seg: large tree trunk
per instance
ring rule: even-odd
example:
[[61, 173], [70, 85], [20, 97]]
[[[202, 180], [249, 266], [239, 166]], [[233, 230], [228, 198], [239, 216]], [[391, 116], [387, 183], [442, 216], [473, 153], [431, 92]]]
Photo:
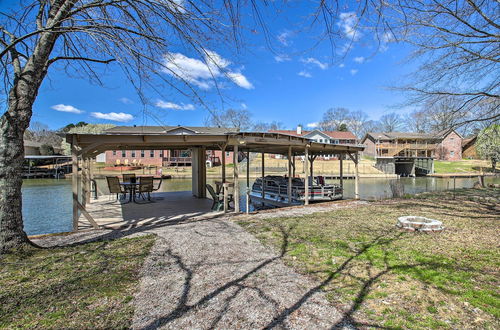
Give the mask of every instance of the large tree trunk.
[[[32, 107], [44, 78], [47, 73], [49, 58], [58, 37], [57, 33], [51, 32], [47, 33], [41, 33], [32, 55], [28, 59], [24, 67], [16, 72], [13, 84], [8, 96], [8, 109], [0, 119], [0, 254], [16, 249], [34, 245], [29, 240], [23, 227], [21, 186], [22, 188], [22, 170], [24, 158], [24, 145], [23, 136], [25, 131], [28, 127], [32, 116]], [[74, 1], [65, 2], [60, 0], [51, 8], [51, 15], [61, 15], [69, 11]]]
[[22, 184], [22, 169], [24, 157], [23, 134], [25, 130], [24, 125], [19, 125], [16, 118], [11, 117], [7, 111], [0, 119], [0, 253], [6, 252], [13, 249], [21, 248], [30, 244], [26, 234], [23, 229], [21, 188]]

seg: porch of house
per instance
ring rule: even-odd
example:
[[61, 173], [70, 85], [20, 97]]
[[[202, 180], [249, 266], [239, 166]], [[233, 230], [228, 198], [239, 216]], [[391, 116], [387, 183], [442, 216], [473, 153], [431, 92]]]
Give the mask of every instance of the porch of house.
[[[222, 214], [225, 212], [215, 212], [211, 210], [212, 200], [207, 198], [198, 198], [193, 196], [191, 191], [178, 191], [176, 192], [159, 192], [151, 194], [152, 202], [143, 201], [139, 198], [137, 203], [132, 202], [128, 203], [128, 195], [126, 200], [118, 201], [115, 199], [115, 195], [105, 195], [99, 196], [97, 200], [93, 199], [87, 202], [86, 210], [99, 226], [103, 228], [116, 229], [128, 229], [140, 226], [153, 227], [157, 225], [164, 225], [175, 224], [187, 220], [199, 220], [212, 218]], [[93, 226], [82, 213], [79, 218], [78, 225], [79, 230], [89, 229]]]

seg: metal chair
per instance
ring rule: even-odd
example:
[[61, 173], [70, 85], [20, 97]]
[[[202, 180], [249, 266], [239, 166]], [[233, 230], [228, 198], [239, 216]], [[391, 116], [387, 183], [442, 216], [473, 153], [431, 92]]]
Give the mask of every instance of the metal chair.
[[155, 186], [153, 187], [153, 191], [158, 191], [161, 187], [162, 181], [164, 181], [160, 178], [158, 179], [154, 179], [154, 181], [158, 181], [158, 182], [157, 186]]
[[149, 176], [145, 177], [139, 177], [139, 184], [137, 193], [145, 200], [145, 195], [143, 194], [147, 193], [148, 198], [147, 196], [148, 201], [151, 201], [150, 193], [153, 192], [153, 178], [152, 176]]
[[116, 200], [120, 199], [122, 199], [118, 197], [121, 195], [122, 198], [124, 198], [126, 194], [124, 187], [120, 185], [120, 183], [119, 178], [115, 176], [116, 177], [106, 177], [109, 191], [112, 194], [116, 194]]
[[223, 196], [219, 195], [217, 194], [212, 186], [213, 185], [207, 184], [206, 187], [212, 198], [213, 202], [213, 204], [211, 208], [214, 211], [219, 211], [223, 210], [224, 206]]
[[132, 183], [136, 182], [136, 174], [134, 173], [129, 173], [127, 174], [123, 174], [123, 181], [126, 182], [132, 182]]

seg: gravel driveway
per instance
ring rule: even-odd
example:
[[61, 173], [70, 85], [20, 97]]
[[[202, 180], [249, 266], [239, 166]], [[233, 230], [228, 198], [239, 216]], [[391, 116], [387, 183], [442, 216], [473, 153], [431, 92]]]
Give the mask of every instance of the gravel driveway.
[[[98, 239], [106, 239], [154, 233], [158, 238], [145, 262], [135, 301], [135, 312], [132, 328], [137, 329], [174, 328], [206, 329], [213, 328], [262, 328], [323, 329], [335, 327], [351, 327], [343, 323], [342, 316], [326, 299], [318, 284], [295, 272], [282, 262], [281, 257], [288, 247], [283, 245], [282, 251], [273, 251], [261, 244], [257, 239], [227, 217], [216, 218], [199, 221], [181, 221], [160, 226], [138, 227], [128, 231], [110, 230], [92, 230], [71, 235], [53, 236], [35, 240], [38, 244], [46, 246], [61, 245]], [[301, 209], [268, 212], [265, 216], [292, 216], [313, 210]], [[259, 213], [249, 216], [264, 216]]]
[[136, 299], [136, 310], [132, 327], [136, 329], [169, 328], [193, 328], [198, 329], [221, 328], [276, 328], [317, 329], [338, 326], [342, 316], [326, 299], [318, 286], [305, 277], [298, 274], [283, 264], [280, 253], [272, 252], [238, 225], [223, 219], [210, 220], [165, 227], [154, 231], [159, 236], [150, 256], [145, 262], [142, 278]]

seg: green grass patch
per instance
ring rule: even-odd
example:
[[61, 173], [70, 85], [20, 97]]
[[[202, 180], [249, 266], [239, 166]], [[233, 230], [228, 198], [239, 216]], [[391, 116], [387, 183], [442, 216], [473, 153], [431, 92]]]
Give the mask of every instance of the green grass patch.
[[472, 160], [450, 161], [444, 161], [434, 160], [434, 167], [435, 173], [453, 173], [474, 172], [478, 172], [482, 171], [487, 172], [491, 171], [491, 163], [481, 160]]
[[133, 312], [132, 299], [138, 285], [139, 271], [154, 242], [154, 235], [135, 238], [95, 242], [67, 247], [30, 250], [21, 254], [13, 254], [2, 256], [0, 260], [0, 328], [51, 328], [55, 329], [68, 328], [130, 328]]
[[[328, 212], [289, 218], [277, 218], [261, 219], [250, 217], [239, 222], [265, 243], [278, 249], [283, 245], [288, 246], [284, 259], [289, 265], [319, 281], [328, 281], [324, 288], [328, 298], [337, 305], [348, 306], [353, 309], [352, 318], [360, 323], [399, 328], [500, 328], [500, 295], [498, 290], [500, 274], [500, 251], [494, 247], [498, 246], [498, 222], [500, 211], [500, 189], [461, 189], [452, 194], [448, 192], [438, 192], [405, 199], [375, 202], [361, 207], [340, 209]], [[429, 234], [401, 232], [395, 225], [398, 217], [405, 215], [419, 215], [443, 221], [446, 229], [442, 232]]]

